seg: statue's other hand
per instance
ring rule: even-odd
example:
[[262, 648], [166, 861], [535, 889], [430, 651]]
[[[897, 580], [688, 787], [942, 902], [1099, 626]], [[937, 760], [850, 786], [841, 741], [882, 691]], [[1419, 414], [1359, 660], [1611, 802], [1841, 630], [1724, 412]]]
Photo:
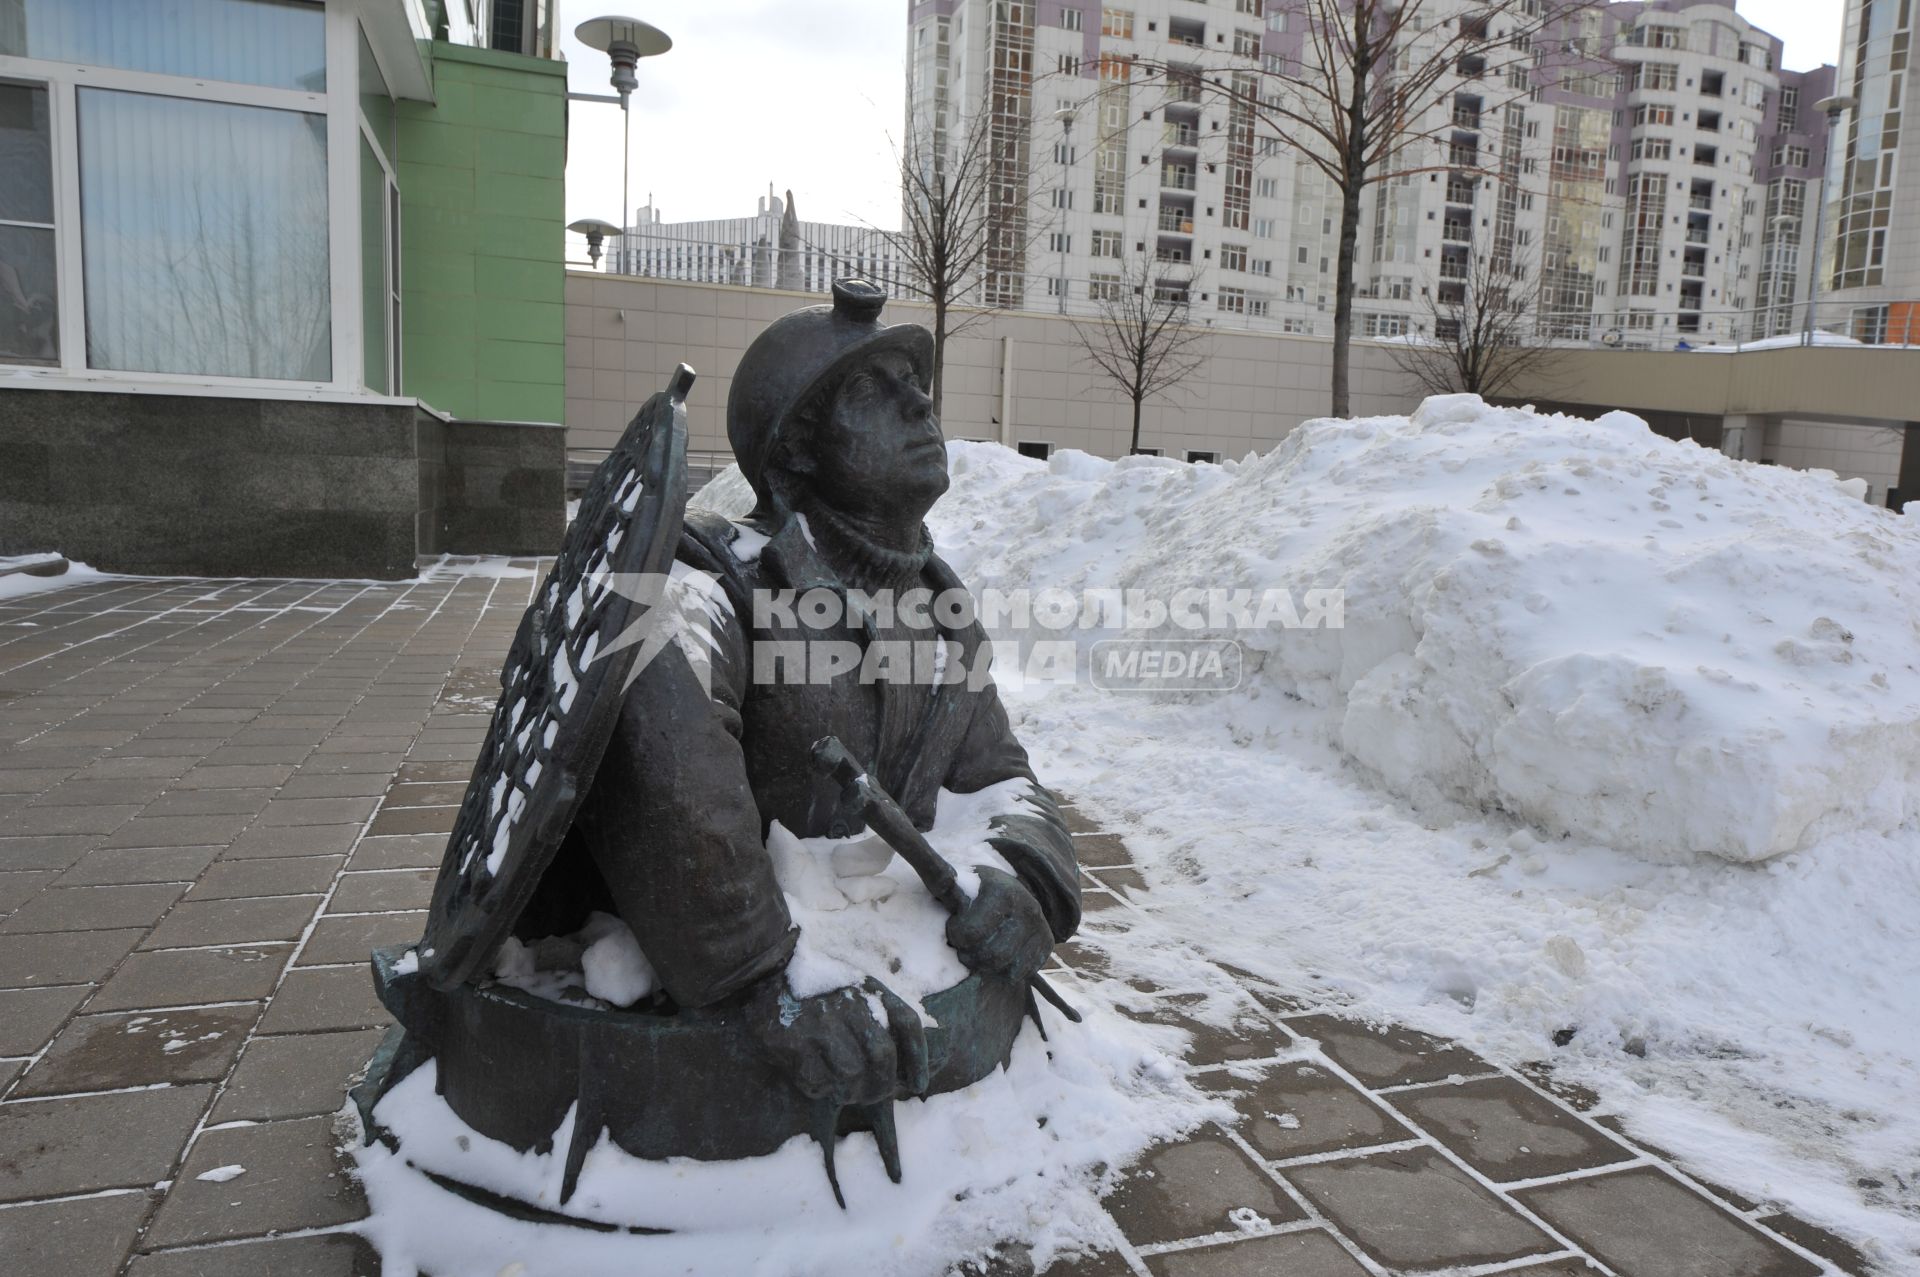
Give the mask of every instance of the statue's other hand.
[[971, 971], [1004, 976], [1022, 984], [1043, 966], [1053, 947], [1053, 936], [1040, 905], [1029, 890], [1015, 877], [996, 868], [979, 868], [980, 889], [967, 906], [949, 920], [946, 931], [948, 941]]
[[869, 1104], [925, 1093], [929, 1083], [929, 1063], [924, 1031], [919, 1017], [907, 1003], [876, 980], [806, 998], [794, 997], [782, 971], [766, 979], [748, 1004], [753, 1031], [763, 1051], [805, 1096], [843, 1106]]

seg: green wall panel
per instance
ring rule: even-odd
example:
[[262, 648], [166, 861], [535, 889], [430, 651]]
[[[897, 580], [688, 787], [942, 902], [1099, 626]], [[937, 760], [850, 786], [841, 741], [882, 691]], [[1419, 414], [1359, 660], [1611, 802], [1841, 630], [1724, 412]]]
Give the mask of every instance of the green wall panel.
[[403, 390], [441, 411], [467, 419], [561, 422], [564, 414], [564, 248], [565, 64], [436, 42], [432, 46], [435, 103], [400, 103], [398, 158], [402, 206]]

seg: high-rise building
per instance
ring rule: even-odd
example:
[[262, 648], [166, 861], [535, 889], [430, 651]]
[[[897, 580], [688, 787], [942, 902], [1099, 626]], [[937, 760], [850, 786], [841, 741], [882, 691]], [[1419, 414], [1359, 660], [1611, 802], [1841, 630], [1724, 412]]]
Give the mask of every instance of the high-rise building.
[[[1920, 341], [1920, 199], [1912, 174], [1920, 159], [1920, 128], [1903, 127], [1903, 107], [1915, 21], [1911, 0], [1848, 0], [1835, 94], [1852, 99], [1855, 105], [1836, 112], [1832, 121], [1835, 154], [1829, 169], [1821, 254], [1821, 324], [1867, 341]], [[1829, 124], [1826, 119], [1808, 119], [1806, 127], [1824, 134]]]
[[[1659, 0], [1594, 4], [1533, 0], [1507, 18], [1469, 0], [1429, 0], [1399, 60], [1416, 59], [1474, 21], [1488, 23], [1494, 55], [1460, 57], [1429, 95], [1421, 142], [1363, 197], [1355, 334], [1390, 337], [1431, 321], [1427, 298], [1459, 297], [1478, 258], [1521, 268], [1541, 282], [1541, 325], [1555, 337], [1643, 344], [1750, 338], [1794, 329], [1808, 283], [1809, 184], [1818, 184], [1826, 143], [1811, 103], [1831, 90], [1832, 69], [1803, 74], [1780, 71], [1781, 42], [1737, 14], [1732, 0]], [[1149, 256], [1173, 287], [1188, 287], [1196, 322], [1330, 333], [1341, 201], [1331, 181], [1294, 147], [1267, 108], [1277, 76], [1297, 75], [1316, 47], [1294, 6], [1258, 0], [1123, 0], [921, 0], [909, 10], [909, 129], [950, 152], [973, 127], [994, 131], [994, 251], [978, 287], [988, 304], [1081, 311], [1122, 281], [1123, 264]]]

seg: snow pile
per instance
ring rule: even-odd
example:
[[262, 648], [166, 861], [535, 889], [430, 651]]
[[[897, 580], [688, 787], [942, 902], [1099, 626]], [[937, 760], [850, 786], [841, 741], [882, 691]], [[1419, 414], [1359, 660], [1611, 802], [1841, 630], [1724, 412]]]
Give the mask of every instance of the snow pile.
[[[90, 583], [103, 579], [103, 574], [83, 563], [69, 561], [57, 553], [38, 553], [13, 556], [0, 556], [0, 601]], [[36, 622], [15, 622], [32, 627]]]
[[953, 445], [954, 486], [935, 520], [938, 544], [974, 588], [1137, 588], [1165, 602], [1182, 589], [1344, 589], [1344, 629], [1157, 629], [1158, 636], [1238, 638], [1248, 651], [1245, 697], [1296, 696], [1337, 716], [1337, 744], [1396, 795], [1423, 806], [1442, 799], [1514, 813], [1538, 830], [1665, 857], [1700, 852], [1758, 862], [1847, 830], [1891, 831], [1912, 814], [1911, 783], [1920, 771], [1920, 578], [1920, 528], [1851, 498], [1832, 478], [1752, 465], [1658, 436], [1624, 412], [1589, 422], [1451, 397], [1432, 398], [1412, 417], [1306, 423], [1270, 454], [1215, 469], [1140, 457], [1112, 463], [1068, 453], [1042, 465], [988, 445]]

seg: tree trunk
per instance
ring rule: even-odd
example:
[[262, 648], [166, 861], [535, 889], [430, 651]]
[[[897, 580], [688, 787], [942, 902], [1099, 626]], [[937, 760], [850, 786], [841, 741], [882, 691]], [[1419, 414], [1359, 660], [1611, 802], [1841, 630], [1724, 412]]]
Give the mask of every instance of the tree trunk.
[[947, 328], [947, 307], [944, 297], [935, 297], [934, 302], [934, 334], [933, 359], [930, 390], [931, 410], [934, 420], [939, 423], [942, 419], [942, 397], [945, 341]]
[[1350, 358], [1361, 196], [1365, 176], [1367, 139], [1365, 135], [1366, 105], [1372, 70], [1370, 7], [1356, 6], [1352, 87], [1347, 105], [1347, 144], [1342, 160], [1340, 235], [1336, 267], [1336, 297], [1331, 388], [1331, 415], [1339, 419], [1350, 416]]
[[1138, 455], [1140, 450], [1141, 421], [1142, 417], [1142, 402], [1140, 396], [1135, 395], [1132, 400], [1132, 431], [1129, 455]]

